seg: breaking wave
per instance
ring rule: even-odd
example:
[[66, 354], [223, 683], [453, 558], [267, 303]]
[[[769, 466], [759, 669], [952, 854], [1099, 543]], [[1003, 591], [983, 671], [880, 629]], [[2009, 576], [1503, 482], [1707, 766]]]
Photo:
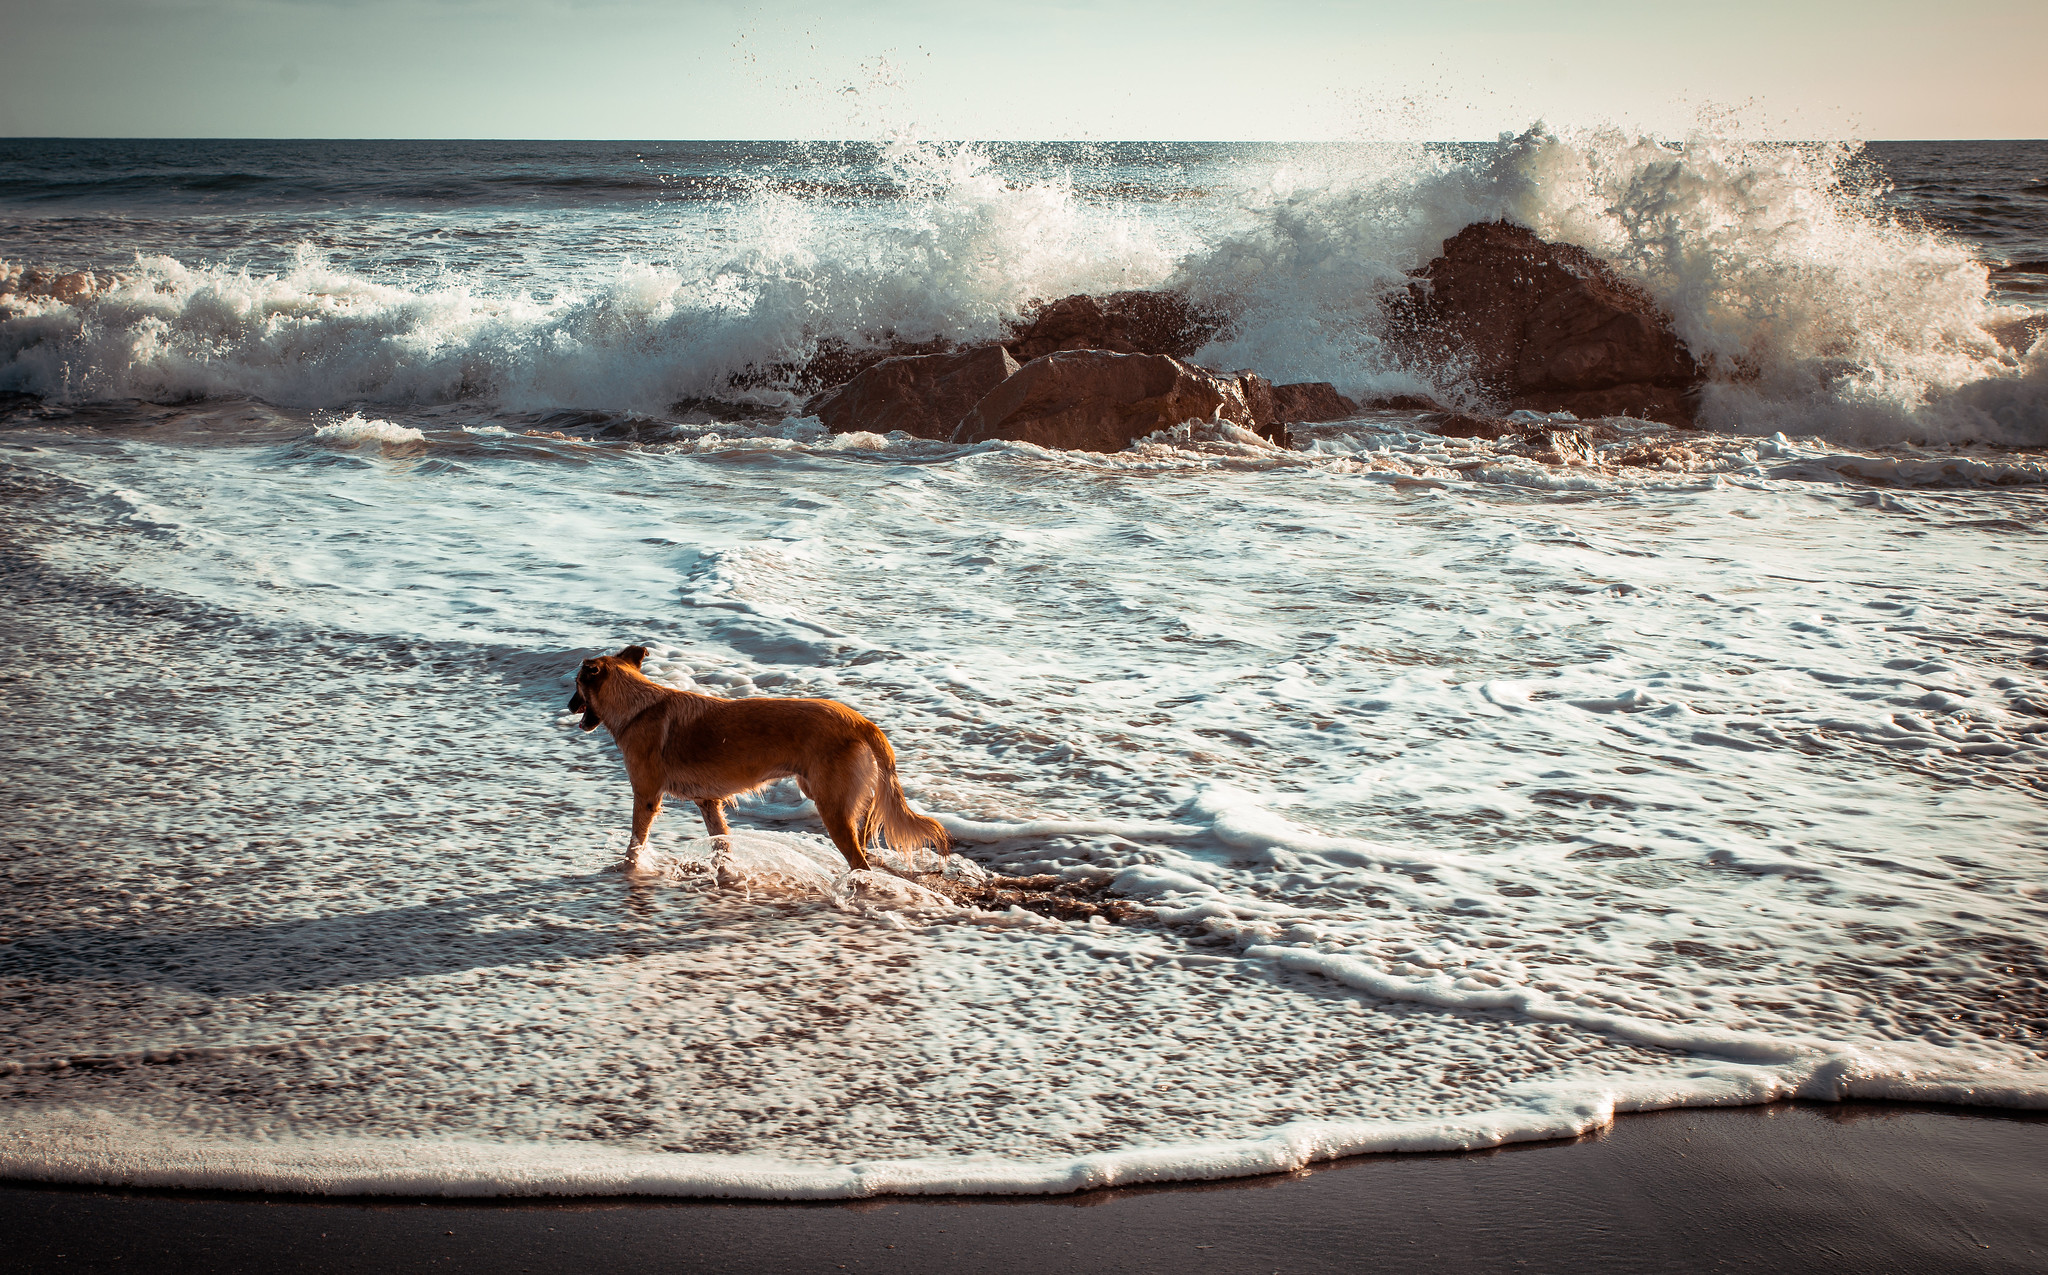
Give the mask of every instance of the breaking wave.
[[[276, 273], [148, 255], [79, 299], [0, 297], [0, 388], [68, 401], [249, 396], [286, 406], [333, 409], [475, 400], [517, 411], [565, 407], [661, 413], [691, 398], [750, 399], [764, 409], [795, 410], [788, 373], [828, 340], [991, 339], [1036, 300], [1078, 292], [1170, 285], [1235, 317], [1224, 338], [1197, 357], [1286, 379], [1330, 380], [1353, 395], [1427, 390], [1452, 399], [1469, 396], [1456, 368], [1410, 365], [1381, 342], [1379, 299], [1469, 222], [1503, 217], [1597, 252], [1651, 291], [1710, 373], [1701, 423], [1733, 432], [1819, 436], [1854, 444], [1975, 442], [2024, 447], [2048, 445], [2048, 354], [2022, 354], [1999, 337], [2030, 312], [1995, 300], [1988, 266], [1961, 240], [1895, 212], [1858, 146], [1757, 144], [1702, 134], [1675, 144], [1609, 130], [1555, 132], [1540, 126], [1489, 147], [1377, 146], [1247, 149], [1231, 163], [1231, 182], [1144, 199], [1085, 193], [1071, 176], [1009, 177], [983, 148], [895, 141], [876, 164], [890, 199], [851, 203], [784, 183], [756, 185], [723, 207], [717, 233], [679, 233], [665, 261], [621, 256], [595, 282], [511, 291], [479, 266], [404, 285], [370, 279], [310, 247]], [[630, 215], [673, 216], [659, 205]]]
[[1739, 432], [1821, 435], [1852, 443], [1982, 441], [2023, 447], [2048, 444], [2048, 363], [2001, 345], [1997, 332], [2030, 312], [1993, 302], [1988, 267], [1961, 241], [1889, 210], [1858, 146], [1764, 144], [1695, 135], [1679, 146], [1608, 130], [1561, 136], [1539, 126], [1474, 160], [1419, 146], [1358, 152], [1349, 169], [1277, 180], [1258, 225], [1181, 264], [1173, 283], [1243, 317], [1222, 361], [1395, 393], [1420, 388], [1457, 393], [1456, 369], [1409, 368], [1379, 342], [1378, 300], [1467, 223], [1503, 218], [1600, 254], [1654, 295], [1710, 375], [1702, 423]]

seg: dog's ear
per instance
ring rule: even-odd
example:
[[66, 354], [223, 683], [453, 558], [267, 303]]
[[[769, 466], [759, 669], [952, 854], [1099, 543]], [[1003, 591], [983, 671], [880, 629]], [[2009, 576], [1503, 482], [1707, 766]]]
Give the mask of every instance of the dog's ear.
[[622, 649], [616, 658], [626, 661], [637, 668], [641, 666], [648, 653], [647, 647], [638, 645], [629, 645]]

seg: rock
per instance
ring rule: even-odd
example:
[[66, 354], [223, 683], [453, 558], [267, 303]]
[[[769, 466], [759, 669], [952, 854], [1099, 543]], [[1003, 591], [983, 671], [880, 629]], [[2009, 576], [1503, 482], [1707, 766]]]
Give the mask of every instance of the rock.
[[1357, 415], [1360, 409], [1356, 402], [1338, 393], [1332, 384], [1324, 382], [1280, 384], [1271, 388], [1277, 419], [1287, 423], [1317, 423], [1346, 419]]
[[1652, 468], [1675, 471], [1689, 471], [1703, 459], [1689, 447], [1669, 443], [1649, 442], [1631, 448], [1612, 458], [1610, 463], [1617, 467]]
[[1555, 465], [1590, 465], [1596, 463], [1596, 454], [1589, 440], [1577, 430], [1561, 429], [1549, 429], [1522, 434], [1516, 449], [1533, 459]]
[[909, 342], [897, 339], [892, 334], [882, 346], [852, 347], [841, 341], [829, 339], [820, 341], [816, 353], [802, 365], [797, 384], [824, 389], [847, 383], [864, 370], [887, 358], [948, 352], [953, 349], [953, 342], [938, 336], [922, 342]]
[[1139, 352], [1118, 325], [1112, 325], [1096, 299], [1085, 295], [1075, 295], [1051, 302], [1038, 311], [1030, 323], [1019, 327], [1010, 348], [1016, 357], [1029, 361], [1060, 350], [1089, 348], [1125, 353]]
[[1019, 363], [1001, 345], [989, 345], [952, 353], [897, 356], [881, 359], [861, 371], [847, 383], [811, 399], [805, 413], [817, 415], [832, 433], [905, 431], [919, 438], [949, 440], [965, 415], [992, 390], [1019, 370]]
[[1361, 405], [1363, 409], [1389, 411], [1443, 412], [1449, 410], [1435, 400], [1426, 396], [1404, 394], [1370, 398]]
[[1437, 434], [1445, 437], [1495, 440], [1520, 434], [1524, 427], [1519, 423], [1498, 417], [1443, 411], [1427, 416], [1423, 423], [1432, 427]]
[[[1123, 291], [1099, 298], [1083, 295], [1069, 296], [1040, 307], [1029, 321], [1013, 325], [1014, 338], [1007, 345], [1020, 364], [1061, 349], [1102, 349], [1125, 353], [1162, 354], [1185, 358], [1213, 338], [1222, 326], [1222, 318], [1200, 312], [1177, 294], [1155, 291]], [[815, 395], [846, 384], [884, 359], [954, 351], [954, 342], [936, 335], [925, 341], [906, 341], [891, 331], [857, 345], [832, 336], [818, 339], [813, 353], [808, 359], [748, 366], [728, 377], [728, 390], [793, 389]]]
[[1689, 427], [1691, 397], [1701, 380], [1696, 364], [1653, 301], [1599, 259], [1573, 245], [1546, 242], [1527, 229], [1504, 222], [1471, 224], [1443, 245], [1443, 250], [1388, 307], [1390, 335], [1413, 354], [1435, 363], [1466, 363], [1479, 390], [1514, 407], [1545, 411], [1569, 410], [1581, 416], [1635, 415]]
[[1577, 392], [1525, 391], [1510, 400], [1514, 408], [1546, 412], [1568, 412], [1586, 421], [1611, 416], [1628, 416], [1683, 427], [1692, 427], [1693, 413], [1691, 389], [1639, 384], [1631, 384]]
[[1102, 302], [1106, 318], [1121, 324], [1126, 335], [1138, 352], [1186, 358], [1215, 339], [1225, 325], [1224, 316], [1199, 310], [1178, 294], [1156, 291], [1128, 291], [1112, 294]]
[[678, 400], [669, 406], [668, 413], [682, 423], [695, 425], [755, 423], [784, 420], [790, 413], [782, 403], [768, 403], [743, 399], [724, 399], [698, 396]]
[[1244, 403], [1246, 416], [1242, 423], [1263, 435], [1283, 423], [1278, 409], [1277, 388], [1268, 379], [1249, 369], [1240, 369], [1234, 376], [1238, 398]]
[[1027, 362], [1053, 352], [1076, 349], [1098, 349], [1121, 353], [1141, 353], [1185, 358], [1212, 339], [1223, 325], [1220, 317], [1200, 313], [1178, 294], [1154, 291], [1124, 291], [1100, 299], [1080, 294], [1063, 298], [1042, 306], [1028, 322], [1017, 325], [1010, 349], [1020, 361]]
[[919, 883], [957, 902], [988, 911], [1002, 911], [1012, 907], [1065, 920], [1084, 920], [1099, 916], [1112, 923], [1150, 918], [1150, 911], [1111, 893], [1107, 881], [1076, 881], [1054, 874], [1014, 877], [991, 873], [977, 879], [959, 880], [937, 875], [919, 878]]
[[2018, 319], [1996, 324], [1985, 329], [2000, 345], [2020, 355], [2028, 354], [2044, 332], [2048, 332], [2048, 313], [2037, 312]]
[[1248, 417], [1242, 386], [1233, 378], [1221, 378], [1167, 356], [1084, 349], [1056, 352], [1031, 361], [989, 393], [966, 415], [953, 435], [953, 442], [968, 443], [997, 439], [1029, 442], [1049, 448], [1116, 453], [1147, 434], [1193, 420], [1232, 419], [1221, 414], [1228, 403]]
[[906, 342], [887, 334], [879, 345], [855, 346], [836, 338], [818, 339], [814, 353], [802, 362], [784, 362], [765, 365], [750, 365], [728, 376], [727, 388], [737, 391], [768, 389], [794, 389], [814, 394], [850, 382], [856, 375], [884, 359], [908, 355], [941, 353], [953, 350], [953, 342], [937, 336], [922, 342]]
[[1276, 409], [1275, 388], [1266, 378], [1250, 370], [1240, 370], [1228, 378], [1211, 374], [1224, 394], [1225, 402], [1218, 412], [1218, 416], [1252, 431], [1283, 449], [1291, 446], [1286, 424]]

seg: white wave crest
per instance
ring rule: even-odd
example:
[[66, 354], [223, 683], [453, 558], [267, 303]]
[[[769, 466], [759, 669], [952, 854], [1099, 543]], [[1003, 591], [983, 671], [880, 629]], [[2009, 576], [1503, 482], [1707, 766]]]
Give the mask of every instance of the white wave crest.
[[370, 281], [309, 250], [277, 275], [151, 256], [88, 297], [25, 300], [0, 317], [0, 388], [69, 400], [246, 395], [285, 405], [336, 408], [478, 399], [518, 411], [569, 408], [662, 412], [688, 398], [732, 396], [737, 372], [761, 406], [795, 408], [786, 374], [829, 340], [992, 339], [1038, 298], [1167, 284], [1236, 317], [1228, 337], [1199, 354], [1208, 364], [1257, 368], [1277, 380], [1330, 380], [1352, 393], [1432, 391], [1453, 401], [1470, 396], [1456, 369], [1411, 365], [1382, 344], [1380, 300], [1470, 222], [1503, 217], [1601, 254], [1657, 297], [1710, 374], [1702, 423], [1743, 433], [1821, 435], [1843, 443], [1969, 442], [2048, 446], [2048, 374], [1994, 335], [2021, 312], [1992, 301], [1986, 268], [1962, 242], [1890, 212], [1856, 145], [1768, 145], [1701, 131], [1678, 145], [1610, 129], [1557, 132], [1540, 126], [1479, 152], [1395, 145], [1247, 153], [1213, 193], [1151, 213], [1081, 196], [1067, 179], [1006, 179], [980, 148], [897, 139], [884, 148], [880, 176], [899, 196], [853, 212], [763, 184], [719, 235], [685, 236], [667, 262], [619, 259], [604, 283], [537, 296], [454, 275], [410, 288]]
[[1380, 341], [1379, 302], [1465, 224], [1503, 218], [1602, 255], [1656, 297], [1710, 375], [1703, 423], [1740, 432], [1816, 434], [1859, 443], [1973, 441], [2015, 446], [2048, 445], [2048, 389], [2038, 366], [2001, 345], [1993, 330], [2025, 313], [1991, 300], [1987, 269], [1962, 242], [1888, 211], [1856, 144], [1784, 145], [1695, 133], [1679, 146], [1610, 129], [1558, 133], [1539, 125], [1473, 161], [1421, 146], [1360, 147], [1323, 173], [1276, 173], [1250, 228], [1183, 262], [1172, 282], [1198, 298], [1243, 316], [1234, 338], [1208, 355], [1227, 365], [1258, 366], [1277, 378], [1316, 377], [1362, 392], [1400, 392], [1426, 385], [1453, 401], [1463, 396], [1458, 368], [1411, 367]]
[[1066, 181], [1007, 183], [974, 147], [905, 143], [887, 148], [884, 174], [906, 194], [885, 212], [850, 222], [817, 205], [765, 186], [740, 206], [731, 236], [681, 244], [668, 264], [621, 259], [605, 286], [546, 297], [494, 294], [487, 281], [453, 276], [419, 289], [375, 284], [304, 248], [289, 271], [264, 275], [225, 265], [194, 266], [166, 256], [138, 258], [133, 270], [78, 304], [34, 303], [0, 320], [0, 388], [71, 400], [246, 395], [289, 406], [431, 403], [482, 397], [517, 410], [563, 407], [660, 411], [685, 398], [729, 393], [732, 373], [803, 362], [823, 340], [992, 338], [1034, 298], [1141, 285], [1164, 275], [1174, 255], [1127, 217], [1083, 207]]
[[384, 444], [399, 444], [423, 442], [425, 437], [421, 430], [378, 419], [366, 419], [358, 412], [344, 419], [319, 426], [312, 435], [316, 441], [348, 446], [369, 442]]

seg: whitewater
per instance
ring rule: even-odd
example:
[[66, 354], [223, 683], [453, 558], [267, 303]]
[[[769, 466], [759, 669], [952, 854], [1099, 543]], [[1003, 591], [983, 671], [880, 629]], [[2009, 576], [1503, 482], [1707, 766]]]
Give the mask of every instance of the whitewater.
[[[1857, 1097], [2048, 1107], [2048, 356], [2028, 344], [2048, 311], [2048, 145], [1796, 146], [1536, 128], [1487, 146], [0, 142], [1, 705], [0, 1178], [357, 1194], [684, 1194], [824, 1199], [892, 1192], [1035, 1192], [1285, 1171], [1326, 1157], [1576, 1136], [1633, 1109]], [[1697, 431], [1608, 421], [1593, 465], [1556, 467], [1399, 410], [1297, 429], [1288, 451], [1199, 421], [1107, 455], [827, 431], [804, 411], [803, 362], [838, 343], [995, 338], [1039, 299], [1168, 286], [1231, 319], [1199, 363], [1484, 408], [1458, 367], [1414, 365], [1381, 340], [1380, 302], [1466, 223], [1498, 217], [1591, 249], [1653, 295], [1709, 373]], [[889, 733], [911, 801], [950, 829], [958, 854], [849, 875], [792, 784], [740, 801], [727, 845], [672, 808], [640, 861], [622, 865], [629, 801], [616, 751], [564, 709], [577, 661], [632, 642], [657, 680], [725, 696], [820, 695], [850, 703]], [[1144, 909], [1125, 924], [960, 906], [910, 877], [1056, 874]]]

